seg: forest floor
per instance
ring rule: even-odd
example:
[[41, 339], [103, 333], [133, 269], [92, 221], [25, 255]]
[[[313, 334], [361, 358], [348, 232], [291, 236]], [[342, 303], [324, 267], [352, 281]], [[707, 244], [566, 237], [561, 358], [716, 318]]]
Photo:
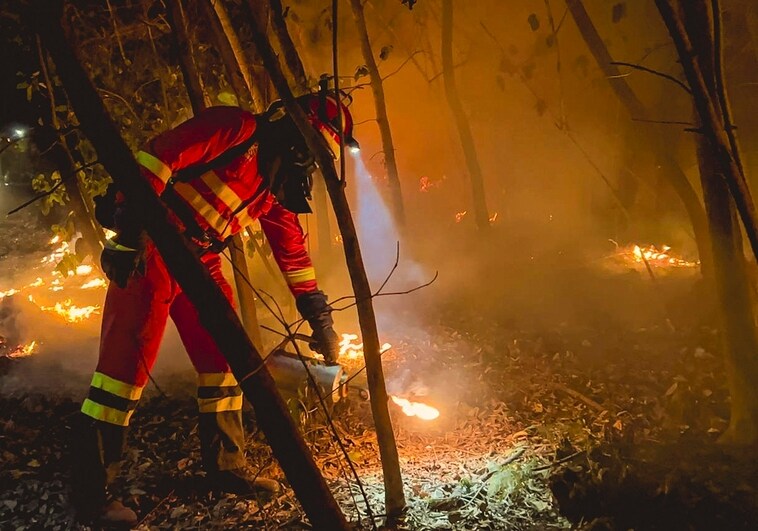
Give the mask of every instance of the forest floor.
[[[415, 300], [412, 308], [398, 309], [394, 324], [382, 327], [382, 339], [393, 346], [384, 356], [389, 391], [439, 408], [441, 417], [428, 421], [406, 416], [391, 404], [408, 506], [404, 524], [406, 529], [758, 529], [758, 469], [754, 450], [730, 450], [714, 443], [728, 423], [729, 401], [716, 333], [697, 293], [694, 272], [656, 270], [652, 280], [644, 268], [610, 256], [590, 262], [580, 259], [567, 268], [511, 264], [508, 277], [482, 266], [477, 273], [491, 282], [481, 287], [463, 283], [441, 287], [432, 299]], [[133, 419], [123, 472], [113, 489], [142, 517], [138, 529], [309, 529], [291, 488], [269, 497], [214, 496], [199, 489], [201, 475], [192, 371], [181, 370], [155, 375], [162, 392], [150, 386]], [[67, 446], [77, 440], [71, 429], [89, 375], [78, 370], [75, 358], [12, 357], [11, 333], [4, 329], [0, 352], [0, 529], [87, 529], [74, 523], [67, 492]], [[363, 530], [379, 524], [384, 510], [381, 471], [368, 402], [353, 391], [333, 408], [334, 426], [358, 472], [365, 497], [349, 472], [320, 410], [306, 406], [299, 419], [318, 463], [350, 521]], [[248, 454], [252, 469], [287, 484], [247, 408]], [[16, 307], [9, 296], [0, 301], [0, 323], [9, 327]], [[45, 252], [43, 248], [23, 249], [24, 256]], [[13, 251], [1, 259], [12, 265]], [[52, 332], [63, 340], [65, 327]], [[45, 325], [33, 319], [27, 329]], [[417, 307], [430, 308], [419, 319]]]

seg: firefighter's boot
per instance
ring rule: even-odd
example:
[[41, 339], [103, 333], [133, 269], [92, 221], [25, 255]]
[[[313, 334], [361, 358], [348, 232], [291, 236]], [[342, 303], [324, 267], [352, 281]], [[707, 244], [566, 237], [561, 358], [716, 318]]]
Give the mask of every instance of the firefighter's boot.
[[244, 429], [242, 423], [241, 409], [211, 413], [200, 413], [199, 425], [200, 429], [201, 453], [204, 468], [207, 474], [207, 489], [216, 492], [243, 495], [249, 495], [259, 492], [278, 492], [279, 488], [278, 482], [267, 478], [259, 477], [248, 469], [244, 454]]
[[110, 496], [108, 487], [118, 473], [126, 441], [126, 427], [112, 424], [94, 419], [84, 414], [79, 414], [73, 426], [71, 445], [71, 500], [78, 520], [84, 522], [110, 525], [129, 526], [137, 523], [137, 514]]

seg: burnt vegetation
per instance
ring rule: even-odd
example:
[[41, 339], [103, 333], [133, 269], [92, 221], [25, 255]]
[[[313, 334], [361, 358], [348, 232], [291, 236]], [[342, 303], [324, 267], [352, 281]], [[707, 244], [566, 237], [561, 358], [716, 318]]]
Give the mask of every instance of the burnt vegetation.
[[[752, 194], [758, 169], [758, 78], [758, 7], [751, 0], [528, 0], [523, 2], [430, 0], [13, 0], [0, 6], [3, 59], [0, 135], [0, 208], [0, 228], [0, 529], [84, 529], [70, 510], [69, 449], [78, 442], [74, 424], [96, 360], [105, 286], [97, 258], [108, 235], [93, 217], [95, 201], [113, 180], [141, 207], [146, 229], [228, 359], [247, 398], [244, 413], [248, 466], [281, 487], [277, 492], [246, 497], [208, 492], [200, 463], [194, 374], [175, 331], [170, 330], [128, 432], [129, 449], [114, 491], [139, 514], [139, 529], [704, 529], [755, 529], [758, 524], [758, 337], [756, 331], [758, 228]], [[131, 152], [210, 105], [236, 105], [258, 114], [281, 98], [319, 166], [312, 192], [312, 214], [301, 216], [311, 254], [343, 339], [339, 367], [326, 368], [317, 358], [260, 225], [250, 225], [223, 254], [225, 273], [235, 286], [239, 319], [166, 217], [165, 205], [142, 182]], [[361, 148], [335, 161], [292, 98], [321, 89], [343, 90]]]

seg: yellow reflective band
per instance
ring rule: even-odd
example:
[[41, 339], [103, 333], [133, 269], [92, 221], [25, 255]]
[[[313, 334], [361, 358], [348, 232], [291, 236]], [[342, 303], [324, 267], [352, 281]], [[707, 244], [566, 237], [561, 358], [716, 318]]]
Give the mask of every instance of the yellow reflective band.
[[242, 409], [243, 401], [243, 396], [234, 396], [230, 397], [203, 399], [198, 399], [199, 413], [213, 413], [227, 411], [234, 411]]
[[283, 272], [288, 285], [292, 285], [316, 279], [315, 268], [313, 267], [309, 267], [303, 269], [291, 271]]
[[222, 373], [198, 373], [198, 387], [229, 387], [238, 385], [236, 380], [233, 374], [229, 372]]
[[163, 183], [167, 183], [171, 177], [173, 173], [167, 165], [151, 154], [140, 150], [136, 155], [135, 160], [142, 166], [147, 169], [160, 179]]
[[201, 179], [210, 189], [229, 209], [232, 213], [242, 202], [242, 200], [234, 190], [222, 181], [213, 171], [209, 171], [202, 176]]
[[138, 400], [142, 394], [143, 387], [137, 386], [123, 382], [110, 377], [102, 373], [95, 372], [92, 379], [91, 386], [108, 392], [114, 395], [130, 400]]
[[193, 209], [204, 218], [211, 228], [213, 228], [221, 237], [228, 228], [229, 224], [213, 206], [205, 200], [200, 193], [187, 183], [178, 183], [173, 186], [179, 195], [192, 206]]
[[133, 411], [128, 411], [126, 412], [99, 404], [87, 398], [83, 401], [81, 412], [97, 420], [121, 426], [127, 426]]

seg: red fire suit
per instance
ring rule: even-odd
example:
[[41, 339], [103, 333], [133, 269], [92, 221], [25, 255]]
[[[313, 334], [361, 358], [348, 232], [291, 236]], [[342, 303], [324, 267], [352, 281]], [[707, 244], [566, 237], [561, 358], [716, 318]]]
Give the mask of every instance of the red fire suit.
[[[238, 424], [242, 403], [241, 392], [223, 356], [199, 321], [197, 312], [170, 274], [155, 247], [148, 243], [146, 251], [146, 268], [144, 276], [133, 276], [123, 290], [113, 282], [109, 286], [104, 308], [99, 359], [88, 397], [82, 405], [82, 412], [95, 419], [120, 426], [127, 426], [148, 378], [148, 373], [155, 360], [168, 318], [172, 318], [198, 375], [198, 403], [201, 416], [201, 427], [220, 425], [222, 435], [212, 436], [223, 441], [224, 424]], [[257, 164], [258, 144], [267, 141], [262, 137], [243, 154], [224, 166], [216, 168], [189, 182], [171, 182], [171, 177], [180, 170], [210, 161], [249, 138], [256, 129], [256, 116], [236, 107], [212, 107], [177, 127], [156, 137], [136, 157], [143, 168], [143, 173], [159, 195], [167, 185], [172, 185], [180, 198], [190, 209], [198, 225], [220, 240], [235, 234], [258, 218], [271, 245], [274, 257], [295, 296], [318, 289], [313, 266], [306, 250], [304, 235], [296, 215], [279, 205], [265, 186]], [[212, 444], [214, 455], [203, 455], [221, 469], [235, 468], [241, 464], [241, 451], [224, 451], [221, 444]], [[232, 289], [222, 274], [220, 255], [208, 252], [201, 258], [213, 277], [232, 303]]]

